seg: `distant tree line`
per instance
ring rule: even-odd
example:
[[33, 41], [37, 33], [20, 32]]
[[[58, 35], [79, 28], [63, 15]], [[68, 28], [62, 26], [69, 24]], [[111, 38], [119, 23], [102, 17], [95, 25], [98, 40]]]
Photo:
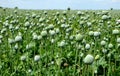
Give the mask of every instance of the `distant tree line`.
[[4, 7], [0, 6], [0, 10], [1, 9]]
[[[5, 7], [0, 6], [0, 9], [3, 9]], [[17, 5], [15, 8], [14, 6], [14, 9], [18, 9]]]

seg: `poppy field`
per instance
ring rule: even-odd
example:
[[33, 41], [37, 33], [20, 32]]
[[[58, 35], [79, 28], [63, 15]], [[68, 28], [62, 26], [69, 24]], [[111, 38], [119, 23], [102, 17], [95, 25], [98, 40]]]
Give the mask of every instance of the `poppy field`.
[[32, 10], [12, 9], [8, 9], [0, 8], [0, 76], [119, 76], [120, 74], [120, 11], [118, 10]]

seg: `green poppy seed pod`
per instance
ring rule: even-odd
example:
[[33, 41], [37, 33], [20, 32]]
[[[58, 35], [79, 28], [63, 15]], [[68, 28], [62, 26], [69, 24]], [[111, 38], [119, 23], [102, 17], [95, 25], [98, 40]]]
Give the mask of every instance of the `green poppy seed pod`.
[[120, 33], [118, 29], [114, 29], [112, 32], [112, 34], [116, 35]]
[[26, 45], [26, 49], [29, 49], [35, 47], [35, 43], [34, 42], [30, 42], [30, 43]]
[[[19, 26], [17, 26], [16, 25], [15, 30], [17, 30], [21, 27]], [[13, 29], [15, 27], [10, 28]]]
[[28, 73], [31, 73], [33, 71], [30, 69], [29, 68]]
[[107, 11], [102, 11], [103, 16], [104, 15], [108, 15], [110, 13]]
[[67, 11], [63, 11], [63, 15], [66, 15], [67, 13]]
[[51, 39], [51, 43], [54, 43], [55, 41], [55, 39]]
[[84, 55], [84, 53], [82, 53], [81, 52], [80, 57], [83, 57]]
[[64, 39], [63, 41], [59, 42], [58, 45], [60, 47], [62, 47], [66, 45], [66, 43]]
[[73, 38], [75, 37], [71, 35], [69, 38], [71, 40], [75, 39]]
[[34, 34], [33, 36], [33, 40], [37, 40], [38, 38], [37, 34]]
[[14, 10], [14, 13], [17, 14], [17, 10]]
[[95, 58], [95, 60], [98, 60], [100, 57], [100, 55], [96, 55]]
[[47, 31], [42, 31], [41, 34], [41, 36], [46, 36], [47, 35]]
[[117, 43], [120, 43], [120, 38], [117, 38]]
[[108, 16], [107, 15], [103, 15], [102, 18], [102, 20], [104, 20], [108, 19]]
[[107, 49], [102, 49], [102, 51], [105, 55], [107, 53]]
[[59, 27], [58, 29], [57, 27], [55, 30], [56, 33], [59, 33], [60, 31]]
[[17, 35], [15, 38], [15, 42], [23, 41], [22, 40], [22, 36], [21, 35]]
[[41, 34], [40, 36], [39, 34], [37, 37], [38, 40], [41, 40], [42, 38]]
[[84, 58], [83, 62], [86, 64], [92, 64], [94, 61], [94, 57], [90, 54], [89, 54]]
[[56, 12], [57, 17], [60, 13], [58, 12]]
[[55, 35], [56, 32], [53, 30], [49, 30], [49, 34], [52, 36]]
[[35, 18], [36, 16], [36, 14], [34, 12], [32, 15], [32, 18]]
[[29, 22], [25, 22], [25, 24], [23, 24], [27, 27], [31, 25], [30, 24]]
[[46, 15], [48, 12], [46, 11], [42, 12]]
[[1, 34], [4, 34], [7, 30], [8, 29], [5, 28], [1, 29]]
[[102, 40], [104, 41], [101, 41], [101, 45], [103, 46], [106, 45], [106, 41]]
[[116, 21], [119, 25], [120, 23], [120, 19]]
[[82, 47], [82, 45], [77, 45], [77, 47], [76, 45], [77, 49], [81, 49]]
[[55, 28], [54, 27], [54, 26], [55, 25], [51, 24], [46, 28], [51, 29]]
[[34, 61], [39, 61], [40, 59], [40, 55], [35, 55], [34, 57]]
[[24, 55], [20, 57], [21, 62], [22, 61], [25, 61], [26, 60], [26, 56]]
[[17, 49], [19, 48], [18, 44], [15, 44], [14, 48]]
[[8, 42], [11, 44], [15, 42], [15, 40], [10, 38], [8, 38]]
[[120, 47], [120, 43], [119, 44], [118, 42], [117, 47]]
[[97, 68], [95, 71], [94, 69], [94, 73], [97, 74], [98, 73]]
[[113, 44], [110, 43], [108, 46], [108, 48], [113, 48]]
[[109, 25], [112, 23], [109, 21], [106, 23]]
[[83, 35], [79, 34], [78, 33], [75, 37], [76, 41], [80, 41], [83, 40]]
[[88, 35], [89, 33], [89, 36], [93, 36], [94, 34], [94, 32], [93, 31], [89, 31]]
[[13, 25], [11, 24], [10, 23], [9, 28], [10, 30], [14, 29]]
[[94, 33], [94, 37], [100, 36], [101, 32], [99, 32], [95, 31]]
[[90, 49], [90, 44], [86, 44], [85, 47], [85, 49], [88, 49], [86, 50]]

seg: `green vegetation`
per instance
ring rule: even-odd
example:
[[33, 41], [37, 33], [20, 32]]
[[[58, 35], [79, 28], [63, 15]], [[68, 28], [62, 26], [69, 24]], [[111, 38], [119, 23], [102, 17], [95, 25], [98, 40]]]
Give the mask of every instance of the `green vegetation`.
[[118, 10], [70, 10], [70, 8], [67, 9], [69, 10], [30, 10], [10, 9], [0, 8], [0, 76], [101, 76], [119, 76], [120, 74], [120, 19], [120, 11]]

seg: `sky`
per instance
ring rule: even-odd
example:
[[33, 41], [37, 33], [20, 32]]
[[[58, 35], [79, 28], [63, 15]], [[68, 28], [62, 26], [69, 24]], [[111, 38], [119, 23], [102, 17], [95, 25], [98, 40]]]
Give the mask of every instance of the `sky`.
[[13, 8], [17, 6], [18, 8], [23, 9], [67, 9], [69, 7], [72, 9], [108, 9], [112, 8], [116, 9], [120, 9], [120, 0], [0, 0], [0, 6], [5, 7]]

